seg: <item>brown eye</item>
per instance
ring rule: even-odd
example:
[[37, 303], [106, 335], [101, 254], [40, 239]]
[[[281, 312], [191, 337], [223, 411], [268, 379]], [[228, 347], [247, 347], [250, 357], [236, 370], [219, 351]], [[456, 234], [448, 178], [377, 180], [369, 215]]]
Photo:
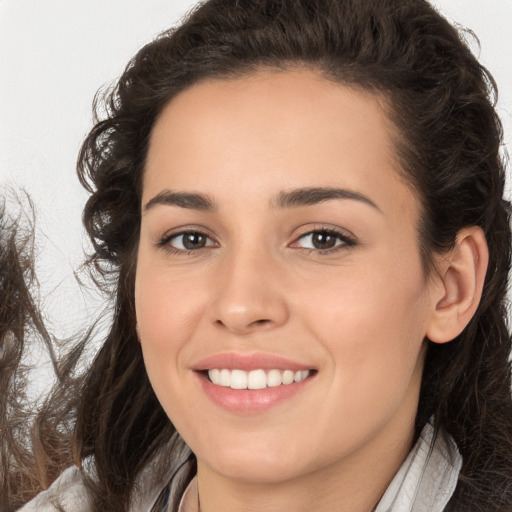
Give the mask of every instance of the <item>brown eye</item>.
[[185, 232], [178, 234], [174, 235], [168, 239], [167, 244], [174, 249], [184, 251], [192, 251], [201, 249], [210, 246], [214, 245], [213, 241], [206, 235], [200, 232]]
[[189, 233], [182, 235], [183, 239], [183, 245], [187, 250], [191, 250], [204, 247], [207, 240], [205, 235], [198, 233]]
[[318, 229], [304, 234], [295, 242], [294, 246], [315, 251], [332, 251], [349, 247], [354, 246], [356, 242], [351, 238], [343, 233], [334, 230]]
[[337, 237], [329, 233], [323, 232], [317, 232], [311, 234], [311, 242], [313, 246], [317, 249], [324, 249], [322, 250], [329, 249], [335, 247], [337, 241]]

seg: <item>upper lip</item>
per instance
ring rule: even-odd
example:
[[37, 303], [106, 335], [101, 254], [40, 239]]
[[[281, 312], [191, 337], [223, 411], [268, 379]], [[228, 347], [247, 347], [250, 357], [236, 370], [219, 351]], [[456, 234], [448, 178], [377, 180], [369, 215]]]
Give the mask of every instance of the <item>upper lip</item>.
[[311, 365], [305, 364], [275, 355], [262, 353], [248, 354], [229, 352], [225, 352], [212, 355], [205, 358], [192, 365], [192, 369], [198, 371], [203, 371], [211, 369], [239, 369], [249, 371], [259, 369], [268, 370], [273, 369], [277, 369], [299, 371], [312, 369]]

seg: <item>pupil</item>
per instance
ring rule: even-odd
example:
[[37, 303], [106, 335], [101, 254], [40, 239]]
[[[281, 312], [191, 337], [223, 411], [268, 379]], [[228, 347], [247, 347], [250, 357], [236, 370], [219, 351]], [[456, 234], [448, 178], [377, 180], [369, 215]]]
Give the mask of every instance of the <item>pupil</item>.
[[195, 249], [204, 247], [206, 241], [205, 236], [199, 233], [187, 233], [183, 238], [183, 244], [186, 249]]
[[313, 235], [313, 245], [318, 249], [329, 249], [335, 246], [335, 237], [329, 234], [320, 232]]

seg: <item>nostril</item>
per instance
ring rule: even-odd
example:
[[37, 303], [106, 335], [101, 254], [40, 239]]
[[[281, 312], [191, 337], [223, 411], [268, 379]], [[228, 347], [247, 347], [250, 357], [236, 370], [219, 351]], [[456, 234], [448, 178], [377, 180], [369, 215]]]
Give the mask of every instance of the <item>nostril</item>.
[[274, 325], [274, 322], [270, 319], [261, 319], [251, 322], [247, 327], [248, 331], [268, 330], [269, 329]]
[[215, 323], [218, 327], [225, 328], [238, 332], [249, 332], [255, 329], [266, 328], [272, 325], [273, 321], [270, 319], [260, 319], [252, 321], [248, 323], [239, 323], [235, 321], [231, 321], [226, 322], [221, 319], [216, 319]]
[[258, 319], [260, 320], [256, 320], [250, 323], [248, 327], [264, 327], [268, 325], [272, 324], [272, 320], [268, 319]]

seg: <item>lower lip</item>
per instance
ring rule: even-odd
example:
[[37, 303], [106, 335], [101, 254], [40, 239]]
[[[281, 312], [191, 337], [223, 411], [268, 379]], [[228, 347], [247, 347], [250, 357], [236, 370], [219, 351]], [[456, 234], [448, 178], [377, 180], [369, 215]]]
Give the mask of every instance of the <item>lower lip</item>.
[[289, 384], [255, 390], [243, 389], [245, 390], [235, 390], [231, 388], [213, 384], [202, 372], [196, 372], [204, 392], [212, 402], [231, 413], [246, 414], [256, 414], [264, 412], [292, 398], [299, 393], [309, 384], [313, 377], [312, 375], [302, 381]]

